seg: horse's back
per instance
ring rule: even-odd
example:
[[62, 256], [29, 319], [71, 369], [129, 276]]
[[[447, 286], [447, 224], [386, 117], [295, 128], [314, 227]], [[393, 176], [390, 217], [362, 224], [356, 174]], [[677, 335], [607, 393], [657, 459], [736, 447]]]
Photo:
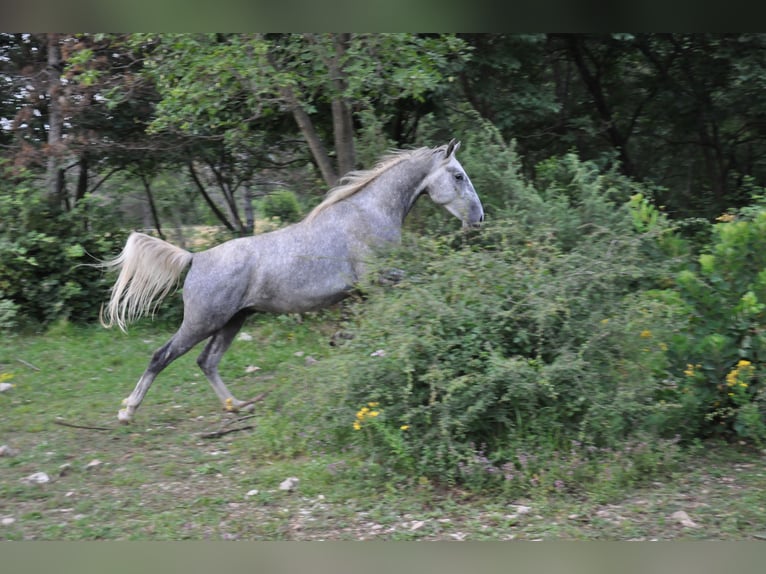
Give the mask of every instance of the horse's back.
[[184, 285], [184, 298], [187, 309], [191, 306], [230, 312], [244, 308], [273, 312], [301, 312], [324, 307], [341, 299], [357, 278], [354, 260], [348, 248], [348, 241], [337, 233], [326, 230], [324, 234], [311, 226], [296, 225], [251, 237], [233, 239], [205, 251], [196, 253]]

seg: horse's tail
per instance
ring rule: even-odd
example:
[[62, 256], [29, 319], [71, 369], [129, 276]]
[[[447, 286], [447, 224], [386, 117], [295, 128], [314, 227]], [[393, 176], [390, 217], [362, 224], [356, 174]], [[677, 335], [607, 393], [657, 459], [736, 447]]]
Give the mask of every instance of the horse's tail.
[[109, 328], [116, 324], [122, 331], [126, 331], [126, 325], [150, 311], [153, 312], [164, 298], [176, 287], [183, 271], [189, 266], [193, 257], [192, 253], [162, 240], [134, 231], [129, 237], [121, 254], [114, 259], [102, 262], [99, 267], [109, 270], [121, 270], [112, 290], [109, 302], [101, 308], [100, 321], [104, 327]]

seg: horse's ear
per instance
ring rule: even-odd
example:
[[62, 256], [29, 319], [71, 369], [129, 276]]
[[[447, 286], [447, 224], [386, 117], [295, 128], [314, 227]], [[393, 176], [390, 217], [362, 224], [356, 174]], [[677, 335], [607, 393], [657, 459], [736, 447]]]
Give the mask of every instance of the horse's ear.
[[460, 141], [455, 139], [451, 139], [447, 146], [446, 152], [445, 153], [445, 157], [449, 157], [456, 153], [460, 146]]

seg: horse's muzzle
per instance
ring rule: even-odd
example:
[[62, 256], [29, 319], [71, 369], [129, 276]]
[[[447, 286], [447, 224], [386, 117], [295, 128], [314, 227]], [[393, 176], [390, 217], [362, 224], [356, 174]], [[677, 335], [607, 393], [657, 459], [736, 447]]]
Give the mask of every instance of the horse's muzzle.
[[483, 212], [479, 214], [478, 218], [471, 218], [474, 220], [462, 220], [462, 229], [475, 229], [480, 227], [482, 222], [486, 219]]

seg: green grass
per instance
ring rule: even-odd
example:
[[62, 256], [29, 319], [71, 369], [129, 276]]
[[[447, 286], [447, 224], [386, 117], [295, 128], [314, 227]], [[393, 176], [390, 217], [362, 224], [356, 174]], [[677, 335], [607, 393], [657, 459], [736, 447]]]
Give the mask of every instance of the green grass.
[[[310, 397], [313, 383], [306, 355], [321, 361], [332, 352], [328, 342], [338, 323], [337, 311], [303, 317], [265, 317], [250, 321], [243, 329], [253, 340], [237, 340], [222, 361], [221, 372], [234, 394], [242, 399], [266, 392], [253, 417], [241, 420], [224, 413], [194, 361], [199, 349], [173, 363], [154, 383], [131, 426], [119, 426], [115, 417], [122, 399], [129, 394], [151, 355], [170, 335], [171, 329], [148, 322], [125, 333], [61, 324], [44, 333], [6, 337], [0, 345], [0, 371], [16, 386], [0, 395], [0, 445], [8, 445], [15, 453], [0, 460], [0, 540], [214, 540], [507, 540], [756, 539], [766, 532], [766, 472], [763, 453], [740, 445], [708, 445], [684, 456], [673, 475], [662, 481], [622, 490], [596, 482], [575, 497], [539, 491], [524, 500], [437, 484], [420, 477], [395, 475], [352, 452], [321, 451], [321, 429], [301, 428], [301, 421], [280, 407], [297, 392]], [[223, 428], [251, 425], [255, 428], [212, 438], [202, 436]], [[27, 484], [22, 479], [36, 472], [46, 472], [52, 480], [46, 484]], [[294, 492], [279, 491], [279, 484], [290, 475], [301, 479]], [[672, 514], [683, 509], [697, 527], [682, 526]], [[109, 429], [101, 430], [61, 426], [58, 422]]]

